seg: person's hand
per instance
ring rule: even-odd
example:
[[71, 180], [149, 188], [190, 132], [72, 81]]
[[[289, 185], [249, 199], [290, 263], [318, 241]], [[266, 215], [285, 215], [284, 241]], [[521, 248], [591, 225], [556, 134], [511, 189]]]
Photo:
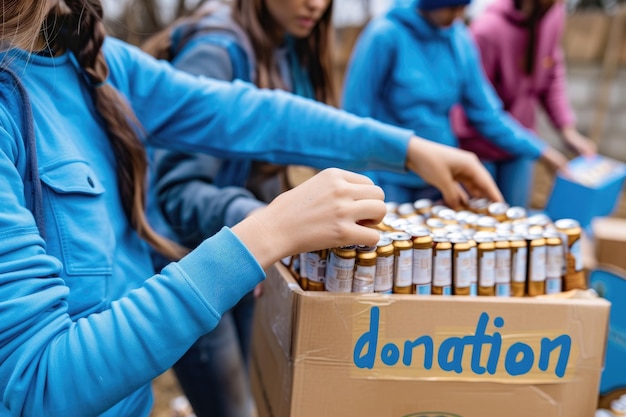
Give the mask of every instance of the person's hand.
[[566, 176], [569, 176], [567, 165], [569, 161], [563, 154], [554, 148], [548, 145], [544, 150], [540, 158], [547, 164], [549, 168]]
[[573, 127], [565, 127], [561, 132], [562, 137], [564, 142], [571, 148], [580, 155], [586, 157], [592, 157], [596, 155], [597, 151], [597, 145], [590, 139], [584, 136]]
[[289, 255], [353, 244], [375, 245], [380, 237], [379, 232], [371, 227], [381, 221], [386, 212], [384, 201], [384, 192], [368, 178], [362, 175], [342, 170], [331, 168], [321, 172], [295, 188], [280, 195], [266, 207], [255, 211], [232, 229], [253, 255], [264, 269], [277, 261]]
[[466, 205], [468, 201], [468, 192], [471, 197], [483, 197], [495, 202], [504, 200], [492, 177], [474, 153], [433, 142], [422, 138], [414, 137], [409, 144], [407, 167], [427, 182], [440, 190], [447, 205], [455, 209]]

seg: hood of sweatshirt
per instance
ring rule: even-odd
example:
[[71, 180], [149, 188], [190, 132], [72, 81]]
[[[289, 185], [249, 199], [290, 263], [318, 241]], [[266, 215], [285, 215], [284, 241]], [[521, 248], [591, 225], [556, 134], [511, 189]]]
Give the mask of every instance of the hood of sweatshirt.
[[433, 38], [448, 39], [452, 37], [456, 26], [464, 22], [457, 21], [448, 27], [439, 27], [432, 24], [421, 15], [417, 6], [419, 0], [412, 0], [409, 2], [403, 2], [389, 11], [387, 17], [391, 20], [396, 21], [407, 28], [413, 35], [421, 39], [427, 39], [432, 40]]

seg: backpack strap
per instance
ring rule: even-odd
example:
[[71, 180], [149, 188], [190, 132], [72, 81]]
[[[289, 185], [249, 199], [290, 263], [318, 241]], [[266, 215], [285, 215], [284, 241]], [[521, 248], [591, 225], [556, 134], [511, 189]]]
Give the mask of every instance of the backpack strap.
[[3, 90], [0, 94], [0, 98], [6, 106], [21, 132], [26, 153], [26, 172], [23, 181], [24, 194], [27, 208], [32, 212], [38, 229], [41, 236], [45, 241], [45, 227], [43, 205], [42, 189], [38, 169], [34, 123], [31, 105], [27, 92], [18, 76], [14, 72], [4, 65], [0, 65], [0, 89]]

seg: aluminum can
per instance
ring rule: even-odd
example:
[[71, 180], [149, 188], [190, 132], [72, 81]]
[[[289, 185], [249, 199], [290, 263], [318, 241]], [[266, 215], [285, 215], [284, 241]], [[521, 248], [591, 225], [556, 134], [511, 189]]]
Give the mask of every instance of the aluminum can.
[[394, 248], [392, 239], [388, 237], [382, 237], [377, 244], [376, 270], [374, 292], [388, 294], [392, 293], [394, 269]]
[[301, 262], [300, 267], [302, 272], [303, 271], [308, 282], [308, 291], [324, 291], [325, 287], [326, 267], [327, 265], [328, 249], [323, 250], [309, 252], [301, 255]]
[[563, 287], [562, 282], [562, 273], [564, 261], [563, 246], [561, 235], [558, 231], [546, 231], [543, 235], [546, 241], [546, 294], [554, 294], [562, 292]]
[[495, 296], [495, 249], [494, 236], [492, 233], [482, 232], [478, 232], [474, 238], [477, 243], [478, 278], [478, 296]]
[[495, 247], [495, 295], [499, 297], [510, 297], [511, 288], [511, 245], [507, 237], [499, 235], [496, 235], [494, 239]]
[[325, 284], [325, 289], [330, 292], [352, 292], [352, 283], [354, 275], [354, 269], [356, 258], [356, 245], [350, 245], [331, 249], [327, 264]]
[[526, 236], [529, 251], [528, 260], [527, 285], [527, 294], [532, 297], [545, 294], [546, 274], [546, 241], [542, 234], [530, 234]]
[[409, 234], [402, 232], [389, 234], [393, 242], [395, 259], [394, 268], [393, 289], [393, 293], [407, 294], [411, 294], [413, 289], [413, 282], [412, 278], [413, 268], [412, 264], [413, 256], [413, 243]]
[[452, 274], [453, 278], [452, 287], [452, 291], [453, 295], [458, 295], [469, 296], [472, 282], [472, 275], [471, 266], [472, 262], [471, 255], [471, 248], [466, 237], [461, 234], [453, 234], [449, 236], [452, 246]]
[[488, 212], [488, 208], [490, 204], [489, 200], [485, 198], [474, 198], [469, 200], [469, 209], [475, 213], [483, 215], [486, 215]]
[[494, 218], [499, 222], [503, 222], [503, 221], [507, 220], [507, 214], [506, 216], [507, 211], [510, 207], [510, 205], [506, 203], [502, 202], [493, 202], [488, 207], [488, 215]]
[[511, 247], [511, 296], [516, 297], [524, 297], [526, 293], [527, 257], [528, 259], [528, 246], [526, 241], [522, 235], [515, 234], [508, 237]]
[[448, 237], [444, 234], [435, 234], [433, 238], [433, 282], [432, 293], [436, 295], [451, 295], [452, 279], [452, 245]]
[[563, 277], [563, 290], [568, 291], [574, 289], [587, 289], [587, 284], [586, 279], [584, 274], [581, 247], [581, 242], [582, 230], [579, 223], [573, 219], [559, 219], [554, 224], [557, 229], [562, 235], [565, 258]]
[[412, 265], [413, 271], [412, 273], [413, 293], [420, 295], [430, 295], [432, 290], [432, 267], [433, 245], [433, 240], [429, 230], [423, 227], [416, 227], [407, 231], [411, 236], [413, 243], [413, 258]]
[[511, 206], [506, 212], [506, 216], [508, 221], [514, 222], [515, 221], [519, 221], [525, 219], [527, 216], [527, 212], [525, 208], [518, 206]]
[[419, 199], [414, 202], [414, 207], [418, 214], [419, 214], [425, 217], [430, 217], [433, 204], [432, 200], [428, 199]]
[[402, 218], [408, 218], [413, 216], [417, 214], [417, 213], [412, 203], [401, 203], [397, 208], [397, 214]]
[[357, 254], [353, 281], [352, 292], [357, 293], [373, 293], [375, 286], [376, 265], [377, 259], [377, 246], [365, 246], [361, 245], [357, 247]]
[[482, 216], [478, 219], [477, 224], [477, 230], [480, 232], [496, 232], [497, 228], [498, 220], [493, 217], [489, 216]]

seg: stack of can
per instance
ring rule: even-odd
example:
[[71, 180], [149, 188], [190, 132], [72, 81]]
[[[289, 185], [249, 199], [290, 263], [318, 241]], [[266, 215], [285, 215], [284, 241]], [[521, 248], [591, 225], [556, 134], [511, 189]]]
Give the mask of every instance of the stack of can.
[[529, 216], [523, 207], [511, 207], [505, 203], [492, 203], [484, 199], [473, 199], [466, 210], [456, 211], [423, 198], [413, 203], [387, 203], [388, 213], [378, 227], [382, 236], [376, 246], [353, 245], [300, 254], [298, 277], [303, 288], [314, 291], [440, 295], [518, 297], [557, 293], [587, 287], [581, 257], [580, 242], [582, 230], [577, 221], [570, 219], [561, 219], [553, 221], [543, 214]]

